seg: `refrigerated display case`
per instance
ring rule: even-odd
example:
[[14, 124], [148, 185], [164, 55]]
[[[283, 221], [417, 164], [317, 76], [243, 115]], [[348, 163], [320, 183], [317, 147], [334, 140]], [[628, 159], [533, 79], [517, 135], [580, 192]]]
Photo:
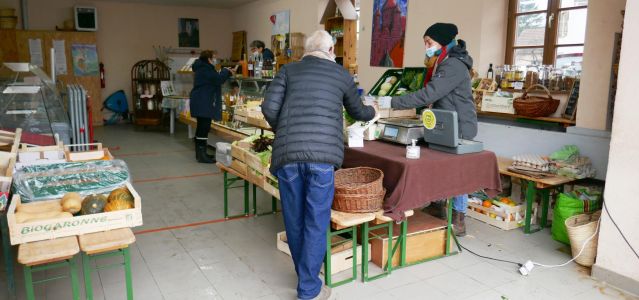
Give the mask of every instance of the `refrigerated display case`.
[[22, 142], [37, 145], [56, 145], [55, 135], [58, 135], [59, 140], [66, 144], [70, 144], [70, 124], [68, 115], [65, 109], [59, 89], [47, 74], [37, 66], [27, 63], [3, 63], [0, 67], [0, 129], [13, 131], [17, 128], [22, 128], [23, 132]]

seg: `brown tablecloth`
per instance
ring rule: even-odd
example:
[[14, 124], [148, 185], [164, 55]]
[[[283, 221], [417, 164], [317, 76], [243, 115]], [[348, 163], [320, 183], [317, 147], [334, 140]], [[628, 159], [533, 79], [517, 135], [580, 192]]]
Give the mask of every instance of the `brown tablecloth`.
[[384, 173], [384, 179], [383, 184], [387, 191], [386, 198], [384, 204], [385, 215], [398, 221], [404, 218], [403, 211], [419, 208], [430, 202], [458, 195], [471, 193], [483, 189], [491, 196], [495, 196], [501, 189], [500, 177], [496, 155], [492, 152], [486, 151], [470, 154], [458, 155], [432, 150], [422, 145], [420, 160], [405, 159], [406, 146], [377, 141], [367, 141], [363, 148], [345, 148], [344, 168], [363, 166], [381, 169]]

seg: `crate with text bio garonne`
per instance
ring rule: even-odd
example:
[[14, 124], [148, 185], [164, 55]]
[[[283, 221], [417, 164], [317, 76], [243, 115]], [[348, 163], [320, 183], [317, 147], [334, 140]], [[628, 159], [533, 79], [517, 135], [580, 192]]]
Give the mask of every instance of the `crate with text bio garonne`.
[[7, 218], [11, 243], [13, 245], [36, 241], [53, 239], [61, 237], [72, 236], [121, 228], [141, 226], [143, 224], [141, 209], [141, 198], [129, 182], [124, 185], [104, 194], [80, 195], [76, 193], [67, 193], [60, 199], [54, 199], [29, 203], [22, 203], [20, 195], [14, 194], [7, 213]]

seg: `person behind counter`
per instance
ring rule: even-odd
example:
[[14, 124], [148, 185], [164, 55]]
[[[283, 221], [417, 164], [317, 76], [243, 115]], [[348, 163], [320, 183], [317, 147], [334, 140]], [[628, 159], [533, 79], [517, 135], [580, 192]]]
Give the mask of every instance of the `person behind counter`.
[[344, 153], [343, 130], [343, 107], [355, 119], [365, 121], [373, 119], [376, 113], [375, 108], [364, 105], [360, 99], [356, 85], [347, 70], [335, 63], [334, 45], [331, 35], [322, 29], [310, 35], [305, 43], [305, 54], [301, 61], [287, 64], [282, 67], [268, 88], [262, 108], [264, 116], [275, 132], [270, 170], [278, 179], [285, 227], [289, 246], [298, 278], [297, 291], [299, 299], [328, 299], [331, 289], [322, 286], [319, 274], [326, 250], [326, 234], [330, 224], [331, 207], [334, 193], [334, 169], [342, 165]]
[[233, 71], [222, 67], [218, 63], [216, 56], [216, 52], [209, 50], [205, 50], [201, 52], [199, 59], [193, 63], [192, 67], [194, 74], [194, 85], [190, 95], [190, 108], [191, 116], [195, 117], [197, 121], [195, 137], [196, 147], [196, 160], [201, 163], [215, 163], [215, 158], [207, 153], [207, 142], [212, 120], [220, 121], [222, 118], [222, 110], [221, 87], [224, 82], [231, 77]]
[[[391, 103], [392, 108], [400, 109], [417, 108], [431, 105], [437, 109], [457, 111], [461, 137], [465, 139], [473, 139], [477, 133], [477, 115], [471, 89], [470, 71], [474, 62], [466, 50], [466, 43], [462, 40], [455, 40], [458, 30], [456, 25], [445, 23], [436, 23], [428, 28], [423, 36], [426, 48], [426, 58], [428, 71], [423, 88], [414, 93], [392, 98]], [[468, 195], [460, 195], [455, 197], [453, 205], [453, 222], [456, 236], [464, 236], [466, 232], [465, 223], [465, 215], [467, 207]]]
[[263, 61], [265, 61], [269, 60], [274, 61], [275, 57], [273, 53], [270, 49], [266, 48], [264, 42], [259, 40], [254, 40], [250, 45], [251, 53], [255, 56], [261, 53]]

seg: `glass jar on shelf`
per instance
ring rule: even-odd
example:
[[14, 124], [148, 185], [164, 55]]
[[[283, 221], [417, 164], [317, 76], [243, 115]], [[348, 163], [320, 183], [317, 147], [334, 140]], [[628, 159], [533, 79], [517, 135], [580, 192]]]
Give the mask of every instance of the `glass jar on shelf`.
[[550, 79], [552, 70], [552, 66], [548, 65], [543, 65], [539, 67], [539, 75], [538, 84], [539, 84], [547, 88], [551, 87], [550, 86]]
[[536, 65], [531, 65], [527, 67], [527, 68], [524, 85], [525, 90], [526, 89], [538, 83], [539, 77], [539, 67]]
[[519, 66], [514, 66], [514, 81], [518, 82], [520, 81], [524, 81], [525, 77], [525, 74], [526, 68], [527, 67], [518, 65]]
[[495, 82], [500, 86], [501, 86], [501, 83], [503, 76], [504, 69], [503, 66], [496, 66], [494, 69], [495, 78]]
[[560, 91], [564, 89], [563, 74], [563, 70], [559, 68], [555, 68], [552, 72], [551, 74], [550, 81], [550, 85], [549, 90], [556, 91]]
[[500, 86], [503, 89], [507, 89], [511, 87], [510, 83], [513, 79], [514, 78], [514, 74], [511, 70], [511, 66], [509, 65], [504, 65], [503, 68], [502, 76]]

